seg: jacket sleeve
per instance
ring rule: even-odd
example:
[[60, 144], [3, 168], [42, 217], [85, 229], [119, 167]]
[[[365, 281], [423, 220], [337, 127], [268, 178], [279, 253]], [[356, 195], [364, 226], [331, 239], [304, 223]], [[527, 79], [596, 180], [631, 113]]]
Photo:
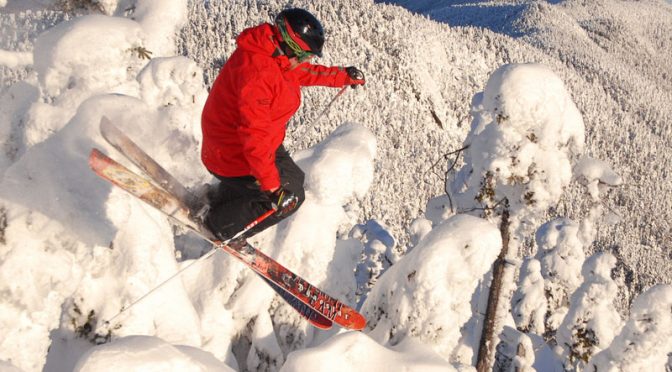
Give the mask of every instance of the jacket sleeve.
[[271, 84], [261, 76], [261, 78], [247, 80], [242, 86], [240, 98], [240, 106], [241, 122], [238, 128], [239, 135], [243, 144], [244, 155], [251, 169], [252, 175], [259, 181], [262, 190], [270, 190], [280, 186], [280, 180], [279, 173], [275, 164], [275, 149], [272, 149], [271, 137], [272, 132], [270, 114], [270, 107], [273, 97]]
[[330, 67], [319, 65], [314, 65], [307, 63], [303, 63], [294, 70], [297, 75], [297, 79], [301, 86], [320, 86], [343, 87], [348, 77], [348, 75], [344, 68], [340, 67]]

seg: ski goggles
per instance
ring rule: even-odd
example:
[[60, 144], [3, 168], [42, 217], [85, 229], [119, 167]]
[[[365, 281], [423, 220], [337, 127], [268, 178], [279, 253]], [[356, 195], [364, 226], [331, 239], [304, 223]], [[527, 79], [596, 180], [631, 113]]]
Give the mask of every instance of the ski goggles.
[[[295, 40], [292, 36], [293, 32], [291, 30], [285, 19], [284, 22], [278, 22], [277, 26], [284, 41], [294, 54], [300, 62], [306, 61], [316, 54], [305, 50], [295, 41]], [[297, 39], [301, 40], [300, 39], [297, 35]]]

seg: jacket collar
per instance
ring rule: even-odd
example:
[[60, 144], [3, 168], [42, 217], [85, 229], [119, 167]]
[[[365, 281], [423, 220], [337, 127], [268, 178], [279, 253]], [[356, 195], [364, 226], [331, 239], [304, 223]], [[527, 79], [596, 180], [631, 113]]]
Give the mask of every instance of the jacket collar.
[[255, 54], [259, 54], [273, 58], [284, 72], [291, 67], [288, 57], [283, 54], [278, 55], [276, 52], [279, 48], [277, 36], [272, 25], [268, 23], [266, 23], [246, 29], [238, 36], [237, 41], [238, 48]]

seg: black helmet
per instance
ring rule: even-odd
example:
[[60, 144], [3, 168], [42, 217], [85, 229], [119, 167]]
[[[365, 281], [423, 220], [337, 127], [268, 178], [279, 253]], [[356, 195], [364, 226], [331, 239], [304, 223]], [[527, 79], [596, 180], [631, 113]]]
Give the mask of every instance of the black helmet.
[[[284, 49], [290, 49], [293, 54], [289, 56], [296, 56], [300, 58], [308, 53], [314, 54], [318, 56], [322, 56], [322, 48], [325, 40], [323, 27], [316, 17], [304, 9], [294, 8], [284, 10], [278, 14], [275, 20], [275, 24], [281, 35]], [[288, 50], [284, 52], [289, 55]]]

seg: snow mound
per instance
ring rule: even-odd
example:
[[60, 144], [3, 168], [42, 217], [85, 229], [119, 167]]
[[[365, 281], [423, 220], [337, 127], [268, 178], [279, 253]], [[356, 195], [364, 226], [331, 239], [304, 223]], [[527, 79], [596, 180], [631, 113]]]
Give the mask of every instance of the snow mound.
[[293, 156], [296, 162], [305, 173], [306, 201], [296, 213], [265, 233], [275, 233], [275, 240], [260, 246], [268, 249], [273, 257], [288, 267], [302, 267], [302, 276], [332, 295], [341, 298], [347, 298], [349, 303], [354, 306], [354, 294], [356, 287], [354, 276], [341, 274], [354, 272], [363, 247], [355, 240], [337, 240], [336, 236], [343, 235], [353, 226], [346, 207], [353, 199], [366, 193], [374, 177], [374, 163], [376, 152], [376, 138], [371, 131], [359, 124], [345, 123], [340, 126], [323, 141], [309, 149], [301, 151]]
[[[187, 0], [175, 0], [171, 1], [151, 0], [147, 0], [134, 3], [134, 18], [142, 27], [145, 31], [147, 36], [147, 47], [154, 52], [153, 57], [166, 56], [175, 54], [175, 34], [187, 21]], [[124, 1], [116, 0], [122, 3], [117, 6], [118, 11], [124, 9], [128, 6]]]
[[141, 61], [133, 51], [142, 46], [145, 36], [139, 24], [129, 19], [99, 15], [89, 15], [61, 23], [42, 35], [36, 40], [34, 52], [35, 69], [38, 73], [40, 84], [46, 94], [57, 96], [64, 91], [72, 89], [96, 91], [124, 83], [128, 80], [129, 67], [137, 67]]
[[115, 341], [109, 344], [102, 345], [91, 349], [81, 357], [75, 369], [79, 372], [96, 371], [155, 371], [168, 372], [173, 371], [177, 372], [190, 371], [234, 371], [210, 354], [199, 349], [183, 346], [177, 346], [169, 344], [159, 338], [146, 336], [130, 336]]
[[[374, 172], [373, 161], [376, 155], [376, 139], [372, 132], [359, 124], [347, 123], [339, 127], [322, 143], [314, 148], [297, 154], [296, 161], [303, 166], [306, 176], [306, 188], [319, 200], [326, 203], [342, 204], [352, 195], [360, 197], [364, 195], [373, 181]], [[309, 165], [299, 162], [304, 158], [309, 156], [314, 159]], [[341, 182], [346, 179], [352, 182]]]
[[482, 219], [466, 215], [459, 215], [451, 218], [436, 227], [407, 255], [383, 274], [372, 290], [363, 307], [363, 313], [369, 321], [369, 327], [374, 329], [371, 334], [383, 345], [396, 345], [408, 337], [416, 339], [430, 346], [447, 361], [460, 338], [460, 328], [472, 315], [470, 303], [480, 281], [489, 270], [501, 247], [501, 237], [497, 227]]
[[[8, 362], [7, 362], [0, 360], [0, 370], [4, 372], [22, 372], [22, 370]], [[3, 1], [0, 1], [0, 6], [2, 2]]]
[[289, 356], [281, 371], [285, 372], [300, 371], [339, 371], [366, 372], [374, 370], [401, 371], [399, 370], [432, 371], [454, 371], [453, 367], [425, 347], [410, 340], [393, 348], [387, 348], [377, 343], [368, 336], [360, 332], [347, 332], [336, 336], [330, 339], [322, 345], [316, 348], [293, 352]]
[[140, 93], [143, 100], [148, 103], [157, 105], [159, 107], [175, 105], [186, 107], [193, 105], [197, 97], [200, 97], [204, 93], [204, 89], [202, 77], [203, 73], [202, 69], [191, 60], [185, 57], [178, 56], [172, 57], [154, 58], [147, 64], [139, 74], [137, 78], [141, 85]]

